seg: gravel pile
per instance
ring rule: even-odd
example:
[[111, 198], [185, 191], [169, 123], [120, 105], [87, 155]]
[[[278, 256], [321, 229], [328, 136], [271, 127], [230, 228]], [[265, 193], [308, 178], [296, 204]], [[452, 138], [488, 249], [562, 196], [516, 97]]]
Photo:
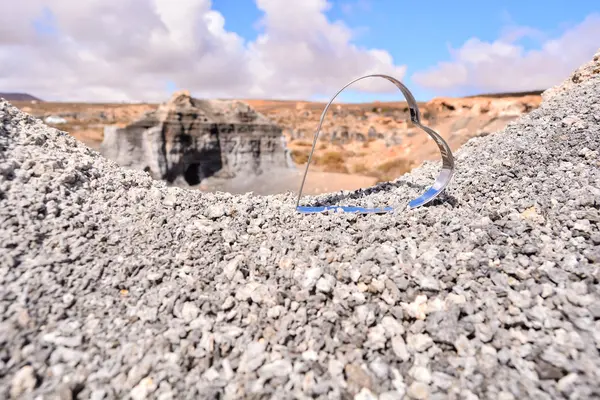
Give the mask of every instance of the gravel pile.
[[167, 187], [140, 172], [126, 171], [62, 133], [0, 101], [0, 398], [114, 399], [294, 398], [359, 399], [586, 399], [600, 396], [600, 74], [590, 74], [588, 79], [551, 98], [538, 109], [498, 133], [469, 141], [457, 155], [458, 171], [446, 195], [429, 206], [407, 212], [402, 207], [432, 181], [439, 164], [429, 163], [396, 181], [363, 191], [307, 198], [303, 202], [398, 206], [402, 210], [392, 215], [299, 215], [294, 212], [295, 194], [272, 196], [216, 194]]

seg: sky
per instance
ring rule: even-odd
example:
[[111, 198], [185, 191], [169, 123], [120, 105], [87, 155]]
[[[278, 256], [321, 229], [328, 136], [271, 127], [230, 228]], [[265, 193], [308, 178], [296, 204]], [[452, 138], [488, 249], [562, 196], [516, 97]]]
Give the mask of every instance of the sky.
[[[6, 2], [0, 15], [0, 92], [25, 92], [49, 101], [130, 102], [164, 102], [173, 91], [184, 89], [201, 98], [243, 98], [327, 100], [349, 81], [364, 75], [377, 73], [390, 75], [400, 80], [422, 101], [437, 97], [546, 89], [563, 81], [581, 64], [590, 60], [600, 47], [600, 3], [596, 0], [465, 1], [341, 0], [22, 0]], [[369, 78], [354, 84], [340, 96], [339, 101], [349, 102], [402, 100], [401, 94], [391, 83], [381, 79]]]

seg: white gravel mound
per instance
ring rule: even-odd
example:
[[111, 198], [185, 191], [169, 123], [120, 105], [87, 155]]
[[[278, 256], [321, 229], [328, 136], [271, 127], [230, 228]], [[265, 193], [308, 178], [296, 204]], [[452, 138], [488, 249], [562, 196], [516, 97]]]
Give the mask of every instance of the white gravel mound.
[[[458, 172], [445, 196], [428, 206], [391, 215], [301, 215], [294, 212], [294, 194], [271, 196], [212, 194], [167, 187], [142, 173], [122, 169], [68, 136], [23, 113], [2, 100], [0, 106], [0, 398], [87, 399], [235, 399], [239, 398], [474, 399], [583, 399], [600, 398], [600, 74], [590, 73], [587, 78], [556, 92], [536, 110], [496, 134], [470, 141], [457, 155]], [[306, 198], [305, 202], [403, 206], [433, 180], [439, 164], [429, 163], [398, 180], [363, 191]]]

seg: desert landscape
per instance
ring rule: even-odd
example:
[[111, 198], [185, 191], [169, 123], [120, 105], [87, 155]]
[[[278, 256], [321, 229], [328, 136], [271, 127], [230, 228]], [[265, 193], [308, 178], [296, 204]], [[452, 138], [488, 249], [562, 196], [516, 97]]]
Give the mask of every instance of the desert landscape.
[[[358, 104], [335, 104], [329, 112], [319, 138], [307, 182], [306, 193], [315, 194], [368, 187], [378, 182], [394, 180], [425, 161], [438, 159], [439, 151], [429, 137], [413, 127], [409, 121], [407, 104], [403, 102], [374, 102]], [[277, 175], [272, 174], [236, 181], [205, 179], [201, 182], [192, 181], [199, 190], [223, 190], [235, 193], [252, 191], [258, 194], [270, 194], [296, 191], [312, 145], [315, 130], [325, 104], [316, 102], [252, 100], [240, 100], [279, 127], [285, 140], [285, 149], [296, 167], [296, 171], [278, 171]], [[541, 92], [481, 95], [464, 98], [438, 98], [419, 104], [424, 123], [441, 134], [454, 151], [471, 138], [485, 135], [503, 129], [508, 123], [537, 108], [541, 101]], [[123, 128], [157, 110], [159, 104], [109, 104], [57, 103], [30, 100], [13, 102], [22, 110], [40, 118], [50, 125], [67, 132], [94, 150], [100, 150], [106, 127]], [[187, 186], [182, 180], [179, 185]]]

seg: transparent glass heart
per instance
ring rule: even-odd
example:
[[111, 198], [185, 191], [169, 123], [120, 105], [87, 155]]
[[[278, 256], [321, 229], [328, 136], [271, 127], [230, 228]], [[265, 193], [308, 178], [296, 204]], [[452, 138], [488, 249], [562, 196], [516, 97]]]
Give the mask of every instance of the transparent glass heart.
[[443, 138], [436, 132], [430, 128], [421, 124], [421, 118], [417, 103], [414, 97], [407, 87], [399, 81], [391, 76], [378, 74], [364, 76], [351, 81], [336, 93], [323, 110], [314, 138], [313, 143], [297, 198], [296, 210], [301, 213], [316, 213], [328, 211], [336, 211], [356, 213], [387, 213], [393, 211], [393, 207], [370, 208], [351, 206], [339, 206], [335, 205], [323, 206], [300, 206], [300, 200], [311, 160], [316, 146], [319, 134], [327, 112], [329, 108], [338, 95], [349, 86], [358, 81], [372, 77], [383, 78], [393, 83], [403, 94], [409, 106], [411, 122], [430, 136], [436, 143], [440, 151], [442, 159], [442, 167], [433, 185], [418, 197], [409, 202], [408, 207], [410, 209], [416, 208], [428, 203], [441, 194], [451, 180], [455, 170], [454, 158], [451, 149]]

